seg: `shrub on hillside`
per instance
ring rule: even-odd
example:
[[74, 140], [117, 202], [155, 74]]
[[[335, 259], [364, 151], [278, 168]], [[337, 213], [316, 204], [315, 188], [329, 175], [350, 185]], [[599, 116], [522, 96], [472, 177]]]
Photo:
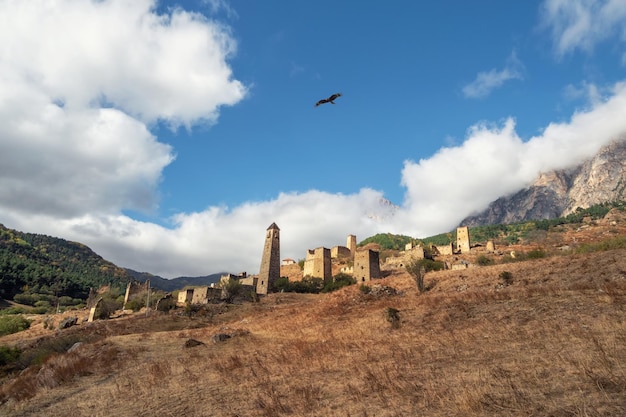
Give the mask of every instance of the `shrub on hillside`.
[[396, 309], [391, 307], [388, 307], [385, 311], [385, 316], [386, 320], [390, 323], [392, 328], [396, 329], [400, 327], [400, 321], [399, 310]]
[[23, 316], [19, 315], [20, 316], [0, 316], [0, 336], [2, 336], [14, 333], [28, 329], [30, 327], [31, 321], [27, 320]]
[[534, 249], [526, 253], [527, 260], [528, 259], [538, 259], [545, 258], [546, 256], [546, 254], [544, 250], [540, 249]]
[[493, 259], [485, 255], [479, 255], [476, 259], [476, 263], [480, 266], [487, 266], [492, 265], [495, 263]]
[[146, 305], [146, 298], [140, 297], [135, 297], [127, 302], [125, 308], [132, 311], [137, 312]]
[[356, 280], [350, 275], [343, 273], [339, 273], [333, 277], [333, 280], [326, 283], [321, 291], [322, 293], [331, 292], [339, 289], [346, 286], [353, 285], [356, 283]]
[[511, 272], [507, 271], [504, 271], [499, 274], [499, 278], [501, 279], [503, 284], [506, 286], [510, 285], [513, 281], [513, 277]]
[[10, 364], [16, 361], [20, 357], [21, 351], [19, 348], [14, 348], [2, 345], [0, 348], [0, 366], [5, 366]]

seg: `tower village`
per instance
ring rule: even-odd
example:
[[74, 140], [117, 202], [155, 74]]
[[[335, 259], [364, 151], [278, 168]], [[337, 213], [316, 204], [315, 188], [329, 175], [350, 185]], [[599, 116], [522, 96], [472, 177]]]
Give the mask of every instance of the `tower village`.
[[[384, 277], [386, 271], [404, 267], [408, 262], [425, 258], [427, 253], [445, 259], [446, 268], [451, 269], [468, 268], [469, 262], [463, 260], [456, 262], [454, 256], [458, 254], [469, 254], [471, 250], [469, 227], [457, 227], [456, 241], [447, 245], [429, 247], [427, 252], [425, 247], [407, 244], [404, 251], [394, 257], [387, 256], [382, 263], [379, 250], [367, 246], [358, 248], [355, 234], [347, 236], [346, 246], [336, 246], [331, 248], [319, 247], [307, 250], [303, 262], [297, 262], [291, 258], [280, 259], [280, 229], [276, 223], [272, 223], [266, 230], [259, 275], [249, 275], [245, 272], [223, 275], [218, 285], [199, 287], [181, 290], [177, 301], [180, 306], [187, 303], [204, 304], [224, 298], [227, 285], [234, 279], [246, 292], [263, 295], [276, 291], [275, 284], [281, 277], [288, 278], [290, 282], [300, 281], [306, 278], [318, 278], [327, 283], [340, 273], [352, 276], [358, 285], [368, 285], [374, 280]], [[486, 247], [491, 253], [495, 250], [493, 242], [489, 241]]]

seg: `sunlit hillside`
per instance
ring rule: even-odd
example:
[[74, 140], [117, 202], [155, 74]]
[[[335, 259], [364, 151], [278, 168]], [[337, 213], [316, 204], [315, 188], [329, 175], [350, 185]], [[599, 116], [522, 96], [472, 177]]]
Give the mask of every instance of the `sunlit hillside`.
[[[548, 233], [528, 246], [515, 246], [518, 254], [541, 247], [545, 257], [502, 263], [507, 248], [494, 257], [494, 265], [426, 273], [427, 292], [419, 293], [411, 276], [401, 269], [389, 271], [387, 277], [372, 282], [368, 290], [353, 285], [328, 294], [274, 293], [254, 303], [212, 305], [190, 318], [183, 311], [140, 313], [60, 330], [44, 329], [42, 319], [37, 317], [30, 329], [0, 338], [0, 345], [20, 348], [29, 368], [12, 372], [0, 386], [0, 414], [8, 416], [377, 416], [626, 416], [626, 232], [621, 224], [591, 223]], [[47, 356], [53, 350], [65, 352]]]

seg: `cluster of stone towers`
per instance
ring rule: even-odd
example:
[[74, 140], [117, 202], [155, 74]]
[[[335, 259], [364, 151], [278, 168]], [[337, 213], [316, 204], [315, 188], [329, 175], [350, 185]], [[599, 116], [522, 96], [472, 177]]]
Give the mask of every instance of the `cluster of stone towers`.
[[[353, 261], [352, 273], [354, 277], [360, 284], [381, 276], [378, 252], [371, 250], [357, 250], [356, 235], [348, 235], [346, 246], [340, 246], [330, 249], [322, 247], [307, 251], [303, 272], [303, 276], [309, 276], [332, 281], [332, 257], [350, 257]], [[260, 272], [256, 281], [256, 294], [266, 294], [272, 291], [275, 283], [280, 277], [280, 228], [273, 222], [267, 229], [261, 263]]]

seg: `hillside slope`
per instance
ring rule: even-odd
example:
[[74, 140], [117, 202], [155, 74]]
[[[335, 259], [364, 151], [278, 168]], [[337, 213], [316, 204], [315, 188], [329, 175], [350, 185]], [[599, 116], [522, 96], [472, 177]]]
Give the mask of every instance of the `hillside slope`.
[[[0, 414], [8, 416], [146, 416], [150, 415], [215, 416], [609, 416], [626, 415], [626, 251], [621, 244], [618, 249], [586, 253], [562, 252], [563, 244], [600, 246], [600, 242], [624, 242], [623, 225], [606, 223], [553, 230], [544, 251], [563, 254], [521, 262], [427, 273], [425, 282], [432, 290], [419, 295], [411, 278], [400, 269], [375, 282], [369, 295], [354, 285], [330, 294], [271, 294], [257, 303], [212, 306], [209, 314], [191, 319], [177, 314], [142, 314], [80, 326], [59, 332], [53, 339], [68, 344], [82, 337], [86, 342], [75, 351], [50, 358], [45, 365], [25, 371], [0, 387]], [[0, 344], [20, 346], [27, 351], [49, 343], [41, 324], [34, 324], [29, 331], [0, 338]], [[233, 337], [216, 343], [211, 340], [215, 334], [228, 334]], [[399, 317], [396, 327], [388, 320], [396, 309]], [[205, 343], [191, 347], [190, 339]], [[516, 247], [517, 252], [538, 247]]]
[[40, 234], [25, 233], [7, 228], [0, 224], [0, 297], [9, 299], [26, 287], [32, 292], [42, 292], [86, 299], [90, 288], [97, 288], [102, 285], [115, 284], [123, 287], [131, 279], [125, 270], [104, 259], [83, 244]]

